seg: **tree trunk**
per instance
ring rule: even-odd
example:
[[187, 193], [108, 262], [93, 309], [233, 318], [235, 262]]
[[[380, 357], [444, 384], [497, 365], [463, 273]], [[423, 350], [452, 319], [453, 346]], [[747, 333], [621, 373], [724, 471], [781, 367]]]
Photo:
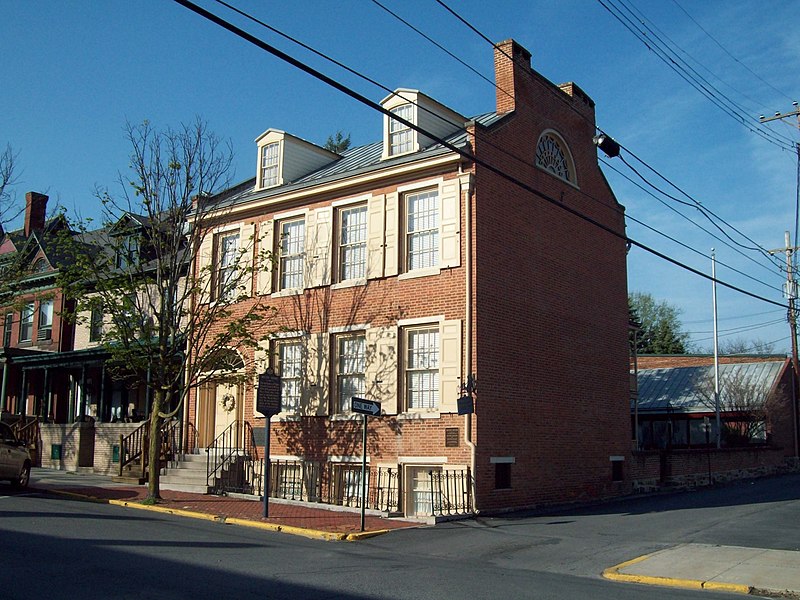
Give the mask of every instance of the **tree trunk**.
[[161, 425], [162, 421], [160, 414], [163, 404], [164, 390], [156, 388], [154, 392], [149, 424], [149, 438], [147, 451], [148, 455], [148, 488], [147, 501], [154, 501], [160, 499], [160, 488], [159, 484], [160, 474]]

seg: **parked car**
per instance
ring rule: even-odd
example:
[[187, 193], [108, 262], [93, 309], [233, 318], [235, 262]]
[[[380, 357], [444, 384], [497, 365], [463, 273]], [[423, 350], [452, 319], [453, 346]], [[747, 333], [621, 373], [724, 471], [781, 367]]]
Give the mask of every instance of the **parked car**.
[[0, 480], [10, 481], [13, 486], [19, 488], [26, 488], [30, 480], [31, 464], [30, 454], [24, 442], [18, 440], [10, 426], [5, 423], [0, 422]]

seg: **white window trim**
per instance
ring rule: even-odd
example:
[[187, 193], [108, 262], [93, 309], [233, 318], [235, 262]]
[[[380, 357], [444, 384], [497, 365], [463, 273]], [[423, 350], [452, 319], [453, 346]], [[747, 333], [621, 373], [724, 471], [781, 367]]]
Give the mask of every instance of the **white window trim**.
[[[343, 463], [347, 464], [358, 463], [362, 463], [362, 456], [328, 456], [328, 462], [340, 464]], [[367, 464], [371, 462], [371, 457], [368, 455], [366, 459]]]
[[359, 278], [357, 279], [352, 279], [343, 281], [336, 283], [331, 284], [331, 289], [344, 289], [353, 287], [364, 286], [368, 283], [366, 278]]
[[402, 319], [397, 320], [397, 327], [411, 327], [421, 325], [431, 325], [438, 324], [440, 329], [445, 320], [444, 315], [436, 315], [436, 316]]
[[351, 198], [336, 200], [334, 200], [331, 204], [332, 207], [337, 208], [354, 204], [358, 204], [368, 202], [371, 196], [370, 194], [365, 194], [367, 195], [363, 195]]
[[397, 277], [398, 280], [405, 280], [432, 276], [441, 274], [441, 267], [427, 267], [429, 268], [418, 269], [407, 271], [399, 274]]
[[360, 201], [349, 201], [338, 204], [334, 202], [332, 205], [333, 211], [333, 223], [330, 250], [335, 262], [335, 274], [337, 278], [341, 278], [342, 266], [340, 260], [341, 244], [340, 246], [341, 224], [341, 210], [348, 210], [351, 206], [354, 208], [359, 205], [363, 205], [365, 216], [364, 259], [364, 270], [365, 276], [356, 278], [346, 279], [341, 279], [331, 285], [341, 288], [346, 287], [352, 287], [358, 285], [365, 285], [367, 280], [366, 275], [369, 265], [369, 200], [370, 196], [366, 196]]
[[398, 464], [405, 466], [419, 466], [434, 465], [447, 464], [449, 459], [445, 456], [398, 456]]
[[351, 333], [356, 332], [365, 331], [370, 328], [370, 324], [358, 324], [335, 327], [328, 328], [328, 333], [332, 334], [336, 334]]
[[[277, 260], [273, 282], [274, 290], [271, 296], [276, 297], [297, 295], [307, 288], [309, 274], [308, 274], [306, 250], [307, 249], [309, 230], [308, 232], [309, 212], [308, 208], [300, 211], [294, 211], [294, 216], [277, 216], [274, 218], [275, 230], [274, 248], [272, 250], [275, 254]], [[281, 226], [287, 222], [300, 221], [302, 217], [303, 224], [303, 243], [302, 248], [299, 254], [302, 260], [302, 286], [298, 287], [293, 287], [281, 288], [281, 278], [282, 276], [281, 265], [282, 256], [281, 251]]]

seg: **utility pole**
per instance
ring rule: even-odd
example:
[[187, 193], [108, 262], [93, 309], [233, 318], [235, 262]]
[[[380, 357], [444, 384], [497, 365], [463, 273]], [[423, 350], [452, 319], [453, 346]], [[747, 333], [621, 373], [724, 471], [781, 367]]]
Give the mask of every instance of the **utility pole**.
[[[795, 301], [798, 296], [797, 282], [793, 280], [792, 259], [792, 254], [799, 249], [791, 245], [790, 235], [788, 230], [785, 234], [785, 247], [769, 252], [772, 254], [785, 251], [787, 260], [787, 281], [785, 287], [784, 295], [788, 300], [788, 315], [791, 332], [793, 373], [792, 402], [793, 407], [795, 456], [800, 458], [800, 426], [798, 402], [800, 401], [800, 393], [798, 393], [798, 380], [800, 376], [800, 370], [798, 370], [797, 327], [797, 319], [795, 309]], [[800, 131], [800, 107], [797, 101], [792, 103], [794, 110], [784, 113], [777, 112], [771, 117], [760, 116], [759, 120], [763, 123], [795, 117], [797, 121], [797, 127]], [[798, 163], [798, 174], [800, 178], [800, 143], [795, 144]], [[800, 196], [800, 188], [797, 192]]]
[[798, 418], [797, 402], [798, 398], [797, 383], [799, 374], [798, 365], [797, 324], [797, 318], [795, 304], [798, 294], [798, 286], [793, 277], [793, 261], [792, 256], [800, 247], [791, 245], [790, 231], [785, 231], [785, 247], [768, 251], [771, 255], [784, 251], [786, 255], [786, 262], [787, 280], [784, 284], [784, 295], [788, 301], [788, 317], [791, 333], [793, 376], [793, 387], [792, 394], [793, 402], [794, 436], [795, 454], [798, 455]]

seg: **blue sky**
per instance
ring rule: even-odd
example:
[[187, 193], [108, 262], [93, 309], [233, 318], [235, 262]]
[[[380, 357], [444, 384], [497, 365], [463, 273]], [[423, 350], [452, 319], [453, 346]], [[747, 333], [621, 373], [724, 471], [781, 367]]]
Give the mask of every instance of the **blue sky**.
[[[20, 203], [28, 190], [44, 192], [71, 212], [97, 215], [96, 185], [115, 189], [117, 173], [126, 169], [128, 152], [122, 127], [147, 119], [157, 126], [174, 126], [201, 116], [218, 135], [231, 140], [235, 153], [236, 181], [254, 175], [256, 162], [254, 138], [270, 126], [321, 144], [336, 130], [349, 132], [355, 145], [374, 141], [380, 137], [381, 116], [168, 0], [46, 2], [7, 2], [0, 26], [0, 54], [4, 67], [0, 109], [0, 148], [9, 142], [19, 154], [20, 180], [14, 190]], [[554, 82], [574, 81], [596, 101], [598, 125], [649, 165], [765, 249], [783, 247], [785, 229], [794, 232], [797, 173], [796, 157], [747, 130], [731, 116], [730, 101], [750, 116], [792, 111], [792, 100], [800, 99], [800, 37], [795, 32], [796, 4], [780, 1], [602, 0], [607, 6], [627, 6], [646, 17], [649, 28], [672, 43], [681, 57], [714, 86], [715, 102], [703, 97], [622, 26], [598, 0], [512, 0], [488, 2], [450, 0], [449, 5], [493, 41], [514, 38], [531, 51], [533, 67]], [[236, 6], [388, 86], [418, 88], [465, 116], [494, 110], [494, 88], [368, 0], [289, 2], [230, 0]], [[758, 252], [725, 246], [610, 169], [602, 167], [630, 216], [700, 252], [691, 251], [629, 220], [629, 236], [702, 271], [710, 272], [709, 249], [716, 247], [718, 278], [778, 302], [785, 273]], [[684, 328], [700, 348], [711, 347], [711, 283], [635, 248], [629, 254], [629, 289], [651, 293], [680, 307]], [[489, 78], [493, 78], [492, 48], [433, 0], [380, 1]], [[720, 339], [775, 341], [775, 351], [789, 350], [789, 331], [782, 308], [718, 287]], [[199, 3], [378, 101], [386, 93], [326, 63], [260, 27], [245, 22], [212, 0]], [[767, 128], [790, 143], [799, 138], [795, 120]], [[659, 197], [710, 231], [715, 229], [697, 210]], [[632, 178], [637, 176], [617, 158], [610, 164]], [[668, 185], [649, 172], [646, 177], [665, 190]], [[644, 174], [646, 169], [627, 153], [627, 160]]]

